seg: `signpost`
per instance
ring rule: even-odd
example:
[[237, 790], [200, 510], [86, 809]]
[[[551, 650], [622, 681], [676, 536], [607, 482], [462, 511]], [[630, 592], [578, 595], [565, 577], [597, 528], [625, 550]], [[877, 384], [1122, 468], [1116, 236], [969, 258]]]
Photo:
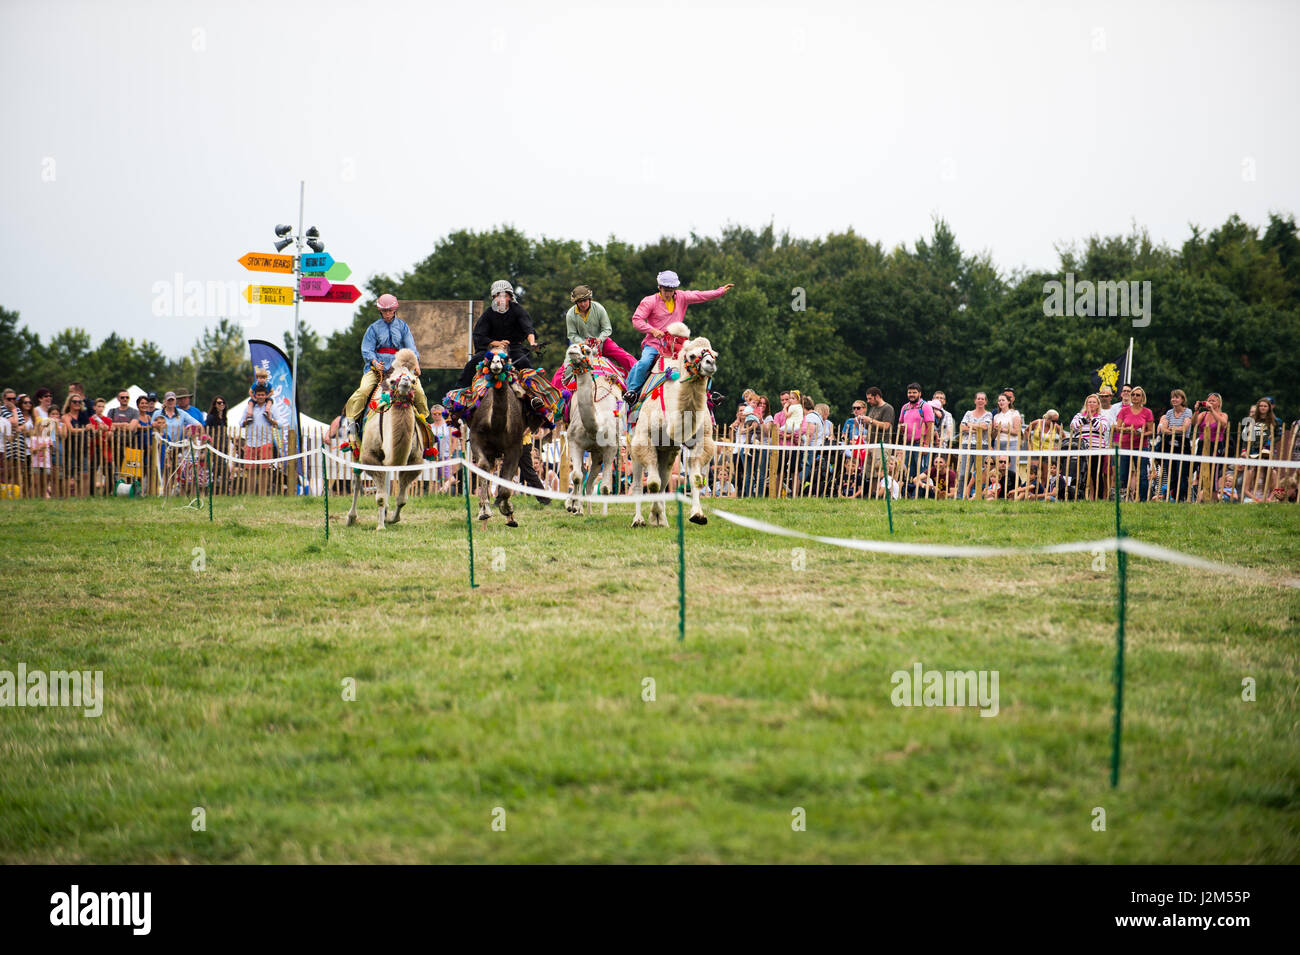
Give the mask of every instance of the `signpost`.
[[336, 262], [329, 253], [305, 253], [300, 256], [300, 264], [302, 273], [323, 273], [328, 271]]
[[346, 281], [353, 272], [346, 263], [336, 261], [328, 270], [323, 271], [307, 269], [302, 273], [311, 276], [324, 277], [335, 283]]
[[290, 286], [279, 286], [251, 285], [244, 290], [244, 297], [252, 304], [290, 305], [295, 304], [294, 288]]
[[314, 297], [326, 295], [332, 286], [332, 284], [328, 279], [320, 277], [309, 277], [305, 276], [300, 279], [299, 290], [304, 297]]
[[[354, 302], [361, 297], [361, 291], [352, 285], [331, 285], [325, 293], [318, 295], [303, 294], [302, 301], [307, 302], [321, 302], [344, 303], [349, 304]], [[305, 283], [311, 279], [304, 279]]]
[[267, 253], [248, 252], [237, 261], [250, 271], [293, 273], [295, 266], [293, 256]]

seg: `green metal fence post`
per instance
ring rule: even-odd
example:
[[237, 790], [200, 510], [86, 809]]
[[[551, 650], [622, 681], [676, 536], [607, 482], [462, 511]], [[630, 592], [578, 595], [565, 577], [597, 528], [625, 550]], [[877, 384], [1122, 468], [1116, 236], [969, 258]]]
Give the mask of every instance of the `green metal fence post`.
[[679, 618], [679, 642], [684, 641], [685, 633], [685, 602], [686, 598], [685, 579], [684, 532], [683, 505], [680, 496], [677, 501], [677, 518], [679, 559], [678, 576]]
[[[473, 534], [472, 529], [472, 519], [469, 488], [471, 473], [462, 463], [462, 477], [466, 512], [470, 589], [478, 587], [475, 581]], [[465, 459], [462, 451], [459, 456], [464, 464]]]

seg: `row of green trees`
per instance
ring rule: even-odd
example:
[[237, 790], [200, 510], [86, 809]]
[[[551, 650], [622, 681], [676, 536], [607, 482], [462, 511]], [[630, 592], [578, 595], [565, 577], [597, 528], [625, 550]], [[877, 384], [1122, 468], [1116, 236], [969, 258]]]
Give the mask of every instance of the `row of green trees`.
[[[603, 244], [527, 236], [514, 228], [452, 232], [408, 273], [375, 275], [367, 284], [372, 296], [391, 291], [401, 299], [482, 299], [493, 279], [506, 278], [524, 289], [523, 300], [548, 347], [540, 359], [549, 368], [562, 358], [569, 288], [589, 284], [610, 313], [616, 341], [636, 353], [640, 339], [629, 318], [661, 269], [674, 269], [691, 289], [736, 283], [732, 294], [689, 311], [691, 331], [709, 337], [720, 357], [714, 387], [735, 401], [746, 386], [771, 395], [793, 387], [829, 404], [836, 419], [872, 384], [898, 404], [910, 380], [948, 392], [950, 410], [968, 408], [974, 391], [1014, 387], [1026, 415], [1057, 407], [1067, 419], [1090, 391], [1090, 374], [1135, 339], [1134, 375], [1159, 411], [1172, 388], [1184, 388], [1192, 401], [1217, 390], [1234, 416], [1266, 394], [1294, 417], [1300, 406], [1300, 241], [1294, 216], [1272, 215], [1261, 229], [1234, 217], [1208, 233], [1194, 226], [1179, 250], [1153, 243], [1143, 229], [1059, 248], [1059, 269], [1053, 273], [1002, 271], [988, 253], [968, 254], [942, 219], [912, 247], [884, 248], [850, 231], [809, 240], [734, 225], [715, 237], [666, 238], [639, 248], [612, 238]], [[64, 330], [45, 343], [19, 323], [17, 314], [0, 309], [0, 381], [27, 389], [43, 384], [56, 389], [79, 378], [94, 395], [134, 382], [146, 388], [196, 388], [201, 404], [218, 389], [237, 396], [246, 390], [250, 372], [242, 328], [230, 320], [206, 331], [187, 357], [167, 360], [154, 345], [111, 336], [93, 349], [84, 330]], [[300, 392], [304, 412], [331, 418], [360, 378], [360, 338], [377, 313], [370, 307], [358, 309], [350, 326], [325, 338], [305, 326], [300, 329]], [[1151, 322], [1140, 329], [1121, 317], [1052, 317], [1044, 314], [1045, 284], [1069, 273], [1075, 280], [1151, 282]], [[432, 396], [452, 386], [457, 372], [426, 370], [423, 385]]]

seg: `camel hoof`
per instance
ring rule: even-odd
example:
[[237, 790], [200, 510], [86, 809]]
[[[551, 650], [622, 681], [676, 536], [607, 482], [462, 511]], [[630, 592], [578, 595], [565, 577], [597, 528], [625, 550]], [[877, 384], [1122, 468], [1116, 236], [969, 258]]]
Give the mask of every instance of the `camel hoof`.
[[512, 516], [509, 516], [506, 522], [506, 526], [514, 528], [519, 526], [518, 524]]
[[688, 518], [692, 522], [701, 525], [707, 524], [707, 517], [702, 514], [697, 515], [693, 514]]
[[643, 528], [647, 526], [646, 521], [642, 518], [636, 518], [632, 523], [632, 528]]
[[348, 513], [345, 524], [348, 526], [356, 525], [357, 521], [357, 515], [353, 513]]

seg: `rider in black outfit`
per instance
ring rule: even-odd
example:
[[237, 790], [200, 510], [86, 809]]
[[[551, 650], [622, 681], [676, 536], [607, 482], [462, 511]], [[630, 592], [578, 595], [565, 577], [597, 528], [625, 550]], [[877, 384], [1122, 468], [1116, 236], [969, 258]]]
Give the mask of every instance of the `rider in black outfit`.
[[477, 365], [485, 356], [492, 341], [509, 341], [509, 359], [516, 368], [532, 368], [529, 347], [536, 343], [533, 323], [527, 311], [515, 300], [509, 282], [499, 280], [491, 285], [492, 302], [483, 312], [474, 325], [472, 339], [475, 353], [466, 364], [458, 381], [458, 387], [467, 387], [472, 383]]
[[[509, 358], [514, 368], [532, 368], [530, 348], [536, 345], [533, 323], [527, 311], [515, 299], [511, 284], [503, 279], [492, 283], [490, 293], [492, 301], [475, 323], [472, 336], [475, 353], [466, 364], [458, 381], [458, 387], [467, 387], [472, 383], [478, 363], [484, 359], [491, 341], [509, 341]], [[520, 479], [527, 486], [542, 489], [546, 487], [533, 467], [530, 454], [526, 451], [519, 457]], [[538, 504], [545, 505], [551, 503], [549, 498], [537, 497]]]

